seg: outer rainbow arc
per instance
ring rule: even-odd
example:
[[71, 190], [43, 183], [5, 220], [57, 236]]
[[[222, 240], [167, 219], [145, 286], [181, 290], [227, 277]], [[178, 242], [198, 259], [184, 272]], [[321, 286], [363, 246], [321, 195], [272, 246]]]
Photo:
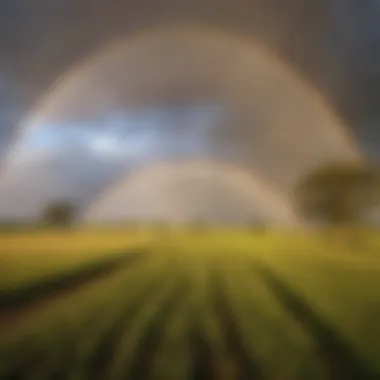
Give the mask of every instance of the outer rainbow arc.
[[[18, 134], [21, 135], [30, 128], [37, 127], [38, 122], [42, 121], [45, 115], [59, 106], [69, 91], [76, 87], [89, 68], [95, 66], [105, 60], [120, 48], [139, 46], [146, 41], [154, 41], [166, 36], [181, 35], [195, 39], [208, 39], [208, 41], [220, 41], [229, 46], [236, 46], [241, 51], [250, 56], [256, 57], [277, 73], [281, 74], [294, 89], [309, 99], [312, 104], [326, 116], [330, 126], [335, 130], [357, 160], [362, 162], [363, 158], [355, 145], [352, 137], [339, 118], [326, 101], [308, 82], [294, 71], [279, 56], [275, 51], [271, 51], [256, 41], [252, 42], [246, 38], [237, 36], [215, 29], [209, 29], [195, 26], [177, 27], [147, 30], [127, 38], [122, 38], [83, 60], [80, 64], [75, 66], [64, 75], [59, 77], [40, 100], [34, 112], [23, 120]], [[271, 194], [272, 199], [278, 199], [278, 192], [266, 182], [258, 178], [260, 185], [265, 187]], [[254, 182], [255, 174], [250, 179]]]
[[75, 85], [75, 81], [87, 70], [89, 66], [96, 64], [98, 60], [106, 57], [120, 47], [125, 46], [126, 41], [130, 44], [138, 44], [148, 38], [157, 38], [168, 33], [183, 32], [202, 38], [206, 36], [215, 37], [219, 39], [223, 39], [227, 42], [239, 45], [247, 51], [259, 51], [274, 68], [283, 71], [286, 75], [291, 76], [298, 88], [307, 90], [309, 96], [324, 109], [329, 116], [334, 122], [335, 128], [339, 129], [340, 133], [355, 153], [358, 159], [362, 159], [362, 155], [358, 151], [353, 141], [353, 137], [344, 126], [341, 119], [337, 115], [330, 107], [317, 90], [304, 78], [300, 74], [296, 75], [295, 72], [285, 60], [282, 60], [276, 52], [265, 47], [257, 41], [253, 42], [249, 41], [247, 37], [234, 36], [226, 32], [194, 25], [184, 27], [178, 27], [174, 26], [163, 29], [158, 28], [137, 33], [133, 37], [122, 38], [102, 49], [101, 53], [97, 52], [90, 57], [85, 58], [82, 62], [75, 66], [64, 75], [58, 78], [52, 85], [45, 95], [43, 95], [31, 117], [26, 117], [21, 123], [21, 128], [20, 133], [31, 125], [35, 124], [39, 119], [43, 118], [44, 113], [61, 101], [60, 97], [56, 95], [59, 92], [64, 95], [65, 90]]

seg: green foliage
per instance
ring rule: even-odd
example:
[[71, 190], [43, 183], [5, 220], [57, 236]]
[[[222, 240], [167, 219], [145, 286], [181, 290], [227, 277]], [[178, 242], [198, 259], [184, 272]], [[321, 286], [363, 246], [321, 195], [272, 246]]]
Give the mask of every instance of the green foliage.
[[307, 219], [321, 222], [332, 225], [336, 225], [353, 224], [362, 221], [368, 213], [376, 207], [380, 206], [380, 176], [378, 171], [374, 168], [350, 163], [339, 163], [337, 164], [331, 164], [320, 167], [310, 173], [302, 180], [298, 184], [295, 191], [295, 196], [298, 207], [300, 211]]
[[75, 216], [76, 209], [74, 205], [70, 202], [66, 201], [59, 201], [47, 205], [43, 213], [42, 217], [45, 224], [53, 226], [68, 226], [72, 224], [74, 220]]

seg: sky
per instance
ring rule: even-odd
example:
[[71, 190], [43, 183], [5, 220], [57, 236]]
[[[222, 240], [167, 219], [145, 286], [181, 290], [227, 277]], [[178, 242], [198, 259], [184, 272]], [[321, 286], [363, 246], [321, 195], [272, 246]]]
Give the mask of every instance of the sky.
[[[143, 163], [150, 157], [164, 157], [191, 154], [206, 154], [207, 150], [202, 143], [202, 136], [215, 125], [222, 116], [220, 108], [215, 105], [174, 108], [141, 109], [118, 112], [111, 115], [72, 124], [39, 124], [37, 128], [32, 127], [23, 134], [8, 157], [0, 182], [0, 218], [34, 218], [38, 216], [46, 203], [58, 199], [67, 199], [83, 207], [116, 180], [130, 171], [139, 163]], [[179, 141], [165, 131], [166, 125], [172, 125], [174, 121], [187, 129]], [[158, 144], [160, 140], [165, 142]]]
[[321, 91], [327, 95], [341, 113], [347, 118], [354, 129], [365, 128], [374, 118], [378, 120], [377, 101], [379, 90], [378, 70], [380, 57], [379, 34], [379, 22], [380, 12], [378, 0], [290, 0], [285, 3], [281, 0], [223, 1], [222, 8], [219, 0], [186, 0], [176, 3], [159, 0], [55, 0], [3, 0], [1, 4], [0, 21], [0, 83], [7, 82], [7, 87], [0, 88], [1, 140], [9, 139], [21, 116], [32, 109], [38, 99], [60, 75], [86, 57], [117, 39], [145, 29], [173, 25], [195, 24], [238, 33], [249, 38], [256, 39], [275, 49], [300, 71], [306, 74]]
[[[354, 159], [356, 147], [362, 156], [380, 159], [380, 139], [378, 110], [380, 46], [379, 7], [377, 2], [293, 0], [289, 2], [256, 0], [249, 3], [241, 0], [221, 5], [213, 0], [184, 2], [179, 6], [146, 0], [137, 2], [69, 0], [52, 2], [44, 0], [6, 0], [1, 3], [0, 22], [0, 143], [1, 170], [0, 183], [0, 216], [32, 216], [48, 200], [54, 197], [71, 198], [86, 208], [105, 190], [116, 183], [122, 184], [131, 173], [138, 171], [141, 163], [153, 163], [163, 158], [183, 158], [232, 163], [256, 178], [261, 177], [274, 189], [287, 195], [301, 173], [321, 160], [341, 157]], [[189, 24], [209, 33], [188, 36], [173, 31], [169, 40], [159, 37], [166, 26], [186, 29]], [[258, 43], [276, 51], [281, 63], [266, 59], [254, 48]], [[338, 123], [312, 93], [316, 88], [338, 118]], [[354, 148], [346, 143], [343, 130], [353, 136]], [[292, 79], [286, 66], [291, 68], [299, 80]]]

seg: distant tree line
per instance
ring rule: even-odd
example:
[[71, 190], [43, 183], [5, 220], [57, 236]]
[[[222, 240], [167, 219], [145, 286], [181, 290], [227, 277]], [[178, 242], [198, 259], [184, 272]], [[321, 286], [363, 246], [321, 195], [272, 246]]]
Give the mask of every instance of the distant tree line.
[[[321, 224], [327, 227], [344, 227], [362, 225], [368, 220], [368, 215], [374, 210], [378, 209], [380, 222], [380, 170], [369, 165], [343, 162], [344, 163], [331, 163], [320, 166], [312, 170], [297, 183], [294, 190], [294, 197], [296, 208], [306, 222]], [[72, 200], [59, 199], [49, 203], [42, 211], [40, 218], [43, 225], [59, 227], [68, 227], [74, 223], [78, 213], [78, 208]], [[189, 222], [189, 228], [195, 232], [201, 232], [206, 230], [210, 227], [207, 223], [200, 221]], [[267, 226], [258, 220], [253, 220], [250, 225], [251, 230], [266, 230]], [[162, 221], [155, 221], [155, 228], [163, 231], [169, 227], [169, 223]]]

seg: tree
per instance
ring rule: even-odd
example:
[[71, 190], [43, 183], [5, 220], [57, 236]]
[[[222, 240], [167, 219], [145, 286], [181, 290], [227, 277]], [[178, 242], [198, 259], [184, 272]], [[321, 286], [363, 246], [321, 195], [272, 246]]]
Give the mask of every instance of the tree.
[[71, 225], [75, 217], [75, 206], [71, 202], [67, 201], [58, 201], [47, 205], [43, 213], [43, 219], [46, 224], [56, 226], [66, 226]]
[[295, 199], [301, 214], [307, 219], [320, 222], [331, 225], [343, 225], [352, 224], [361, 221], [364, 216], [375, 207], [380, 205], [380, 177], [379, 173], [376, 169], [362, 165], [349, 163], [335, 163], [333, 164], [325, 165], [314, 170], [298, 183], [295, 190]]

